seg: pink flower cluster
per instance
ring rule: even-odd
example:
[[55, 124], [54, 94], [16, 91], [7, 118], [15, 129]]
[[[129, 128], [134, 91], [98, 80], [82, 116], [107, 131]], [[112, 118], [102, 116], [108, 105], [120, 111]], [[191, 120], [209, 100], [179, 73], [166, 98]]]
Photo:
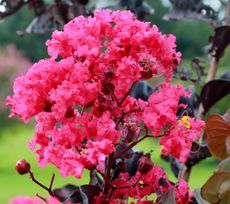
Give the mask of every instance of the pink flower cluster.
[[[85, 18], [81, 16], [74, 19], [64, 26], [64, 31], [55, 31], [52, 35], [52, 39], [47, 41], [48, 51], [51, 58], [41, 60], [32, 66], [25, 76], [17, 78], [14, 84], [14, 95], [7, 98], [7, 103], [11, 108], [11, 116], [18, 115], [24, 122], [28, 122], [34, 115], [37, 123], [34, 139], [30, 142], [30, 147], [38, 156], [38, 163], [43, 167], [50, 162], [60, 169], [61, 174], [65, 176], [70, 175], [80, 178], [84, 169], [95, 169], [100, 172], [104, 171], [107, 156], [115, 151], [116, 145], [125, 141], [129, 143], [143, 136], [143, 132], [147, 133], [151, 131], [153, 137], [160, 137], [160, 143], [163, 147], [163, 153], [170, 153], [182, 162], [186, 161], [193, 140], [199, 139], [203, 122], [199, 120], [189, 119], [190, 128], [180, 119], [176, 117], [177, 110], [180, 106], [178, 102], [180, 97], [190, 95], [180, 86], [172, 86], [168, 84], [172, 76], [173, 71], [180, 61], [180, 53], [175, 51], [175, 37], [171, 35], [164, 35], [158, 31], [157, 27], [145, 22], [138, 21], [130, 11], [124, 11], [101, 10], [96, 12], [94, 17]], [[162, 78], [163, 84], [161, 88], [150, 96], [148, 102], [131, 98], [129, 94], [134, 84], [141, 80], [148, 79], [153, 77]], [[153, 178], [148, 191], [156, 191], [158, 184], [157, 175], [161, 170], [150, 171], [149, 175], [142, 178], [143, 182], [149, 182], [149, 177]], [[139, 189], [140, 193], [144, 190]]]
[[24, 196], [21, 196], [17, 197], [13, 199], [8, 203], [11, 204], [60, 204], [60, 202], [56, 199], [54, 197], [50, 197], [50, 198], [46, 200], [46, 202], [41, 199], [37, 197], [31, 198], [33, 197]]

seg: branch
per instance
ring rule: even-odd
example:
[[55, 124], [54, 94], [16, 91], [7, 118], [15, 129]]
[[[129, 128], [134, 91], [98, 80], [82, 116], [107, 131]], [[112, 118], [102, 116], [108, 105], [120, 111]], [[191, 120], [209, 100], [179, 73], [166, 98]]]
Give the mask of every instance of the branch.
[[135, 141], [126, 147], [126, 148], [114, 155], [114, 159], [118, 159], [119, 158], [128, 151], [143, 140], [147, 138], [158, 138], [164, 136], [163, 134], [161, 135], [156, 136], [146, 135], [144, 136], [140, 139], [136, 141]]
[[51, 196], [53, 196], [52, 188], [51, 190], [53, 184], [54, 178], [54, 173], [52, 176], [49, 188], [48, 188], [44, 185], [41, 183], [34, 177], [33, 172], [29, 171], [30, 177], [32, 180], [34, 182], [41, 187], [47, 191], [50, 195]]
[[137, 82], [133, 82], [130, 88], [127, 92], [123, 97], [119, 103], [118, 104], [119, 108], [125, 100], [132, 90], [132, 89], [136, 83]]

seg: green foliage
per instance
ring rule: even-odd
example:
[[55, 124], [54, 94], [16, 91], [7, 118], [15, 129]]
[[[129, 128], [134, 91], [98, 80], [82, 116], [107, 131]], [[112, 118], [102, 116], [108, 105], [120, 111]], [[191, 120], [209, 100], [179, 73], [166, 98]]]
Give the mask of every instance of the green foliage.
[[25, 7], [14, 15], [11, 16], [0, 22], [0, 46], [4, 47], [8, 44], [15, 44], [18, 49], [23, 51], [26, 56], [27, 57], [32, 61], [36, 61], [47, 56], [45, 45], [45, 42], [48, 38], [49, 34], [44, 35], [32, 34], [27, 34], [24, 36], [20, 36], [15, 33], [19, 30], [23, 31], [30, 22], [32, 21], [33, 17], [33, 13], [26, 7]]
[[199, 56], [203, 54], [202, 49], [202, 48], [208, 44], [208, 39], [209, 37], [212, 33], [212, 29], [207, 23], [199, 21], [190, 21], [192, 22], [184, 21], [166, 21], [161, 18], [167, 13], [169, 8], [163, 6], [161, 2], [162, 1], [155, 1], [149, 0], [147, 1], [155, 10], [155, 11], [154, 15], [150, 16], [147, 20], [151, 20], [154, 24], [158, 25], [160, 30], [164, 33], [171, 33], [175, 35], [177, 39], [177, 49], [181, 51], [182, 55], [183, 58], [187, 58], [191, 59], [195, 57], [195, 56]]

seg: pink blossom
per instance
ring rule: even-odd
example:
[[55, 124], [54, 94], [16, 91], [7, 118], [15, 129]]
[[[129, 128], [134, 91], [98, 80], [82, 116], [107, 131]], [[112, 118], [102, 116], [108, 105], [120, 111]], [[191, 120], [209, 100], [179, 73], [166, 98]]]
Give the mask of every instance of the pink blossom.
[[178, 107], [178, 100], [181, 95], [186, 95], [181, 87], [174, 88], [167, 85], [163, 86], [161, 91], [152, 95], [149, 101], [149, 106], [146, 102], [128, 97], [131, 88], [137, 81], [154, 77], [161, 77], [163, 81], [171, 79], [172, 73], [179, 61], [180, 55], [175, 49], [175, 38], [171, 35], [162, 35], [156, 26], [152, 26], [148, 23], [139, 21], [130, 11], [124, 11], [98, 10], [93, 17], [77, 17], [65, 25], [63, 31], [54, 31], [51, 39], [47, 41], [48, 51], [50, 58], [41, 60], [33, 65], [25, 75], [17, 79], [14, 84], [14, 95], [7, 98], [7, 105], [11, 107], [11, 116], [18, 115], [25, 123], [35, 116], [37, 124], [34, 138], [30, 143], [30, 147], [37, 155], [39, 164], [43, 167], [48, 163], [53, 164], [60, 169], [61, 175], [72, 175], [79, 178], [84, 169], [96, 168], [101, 171], [104, 166], [105, 158], [115, 150], [115, 147], [124, 137], [123, 124], [137, 125], [136, 134], [138, 138], [143, 121], [147, 128], [151, 129], [154, 134], [165, 128], [168, 124], [172, 125], [176, 123], [175, 113]]
[[189, 202], [191, 197], [194, 195], [191, 193], [189, 193], [189, 186], [187, 182], [182, 179], [180, 179], [175, 189], [175, 194], [176, 204], [184, 204]]
[[160, 138], [160, 144], [163, 145], [162, 153], [166, 155], [169, 154], [179, 159], [180, 162], [184, 163], [187, 159], [189, 155], [191, 149], [192, 143], [194, 140], [198, 140], [201, 136], [201, 132], [203, 127], [204, 127], [204, 121], [200, 120], [196, 120], [193, 118], [189, 118], [190, 127], [186, 127], [184, 123], [183, 122], [179, 120], [179, 121], [176, 126], [171, 128], [168, 135], [163, 136], [165, 137]]
[[20, 196], [18, 197], [17, 197], [13, 199], [8, 203], [11, 204], [61, 204], [56, 198], [52, 197], [48, 198], [46, 202], [37, 197], [32, 198], [34, 197], [23, 196]]
[[151, 94], [148, 100], [150, 105], [146, 107], [143, 114], [143, 119], [146, 126], [147, 127], [153, 132], [153, 136], [157, 136], [161, 131], [162, 130], [166, 129], [171, 126], [175, 125], [177, 122], [176, 112], [180, 106], [178, 105], [180, 97], [183, 96], [189, 96], [189, 93], [185, 92], [182, 86], [176, 86], [176, 87], [169, 85], [163, 84], [160, 90]]
[[11, 204], [44, 204], [46, 203], [37, 197], [34, 198], [26, 196], [19, 196], [21, 197], [17, 197], [13, 199], [8, 203]]

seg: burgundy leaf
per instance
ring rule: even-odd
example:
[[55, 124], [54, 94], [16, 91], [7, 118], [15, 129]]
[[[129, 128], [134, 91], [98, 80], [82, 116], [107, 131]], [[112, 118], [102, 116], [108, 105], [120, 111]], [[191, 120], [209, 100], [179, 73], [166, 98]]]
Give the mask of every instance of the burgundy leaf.
[[214, 34], [211, 37], [210, 35], [209, 42], [211, 43], [211, 47], [209, 51], [213, 56], [217, 58], [217, 62], [224, 54], [225, 49], [227, 48], [230, 43], [230, 26], [226, 25], [224, 26], [222, 26], [215, 28]]
[[143, 20], [145, 17], [145, 16], [153, 14], [154, 11], [152, 7], [143, 0], [120, 0], [119, 5], [120, 6], [127, 8], [127, 9], [132, 11], [136, 15], [139, 20]]
[[230, 80], [212, 80], [205, 84], [203, 88], [202, 89], [200, 97], [201, 102], [203, 105], [205, 114], [217, 101], [218, 101], [228, 94], [230, 93]]
[[90, 171], [90, 183], [88, 184], [99, 187], [101, 189], [102, 189], [103, 181], [102, 180], [97, 174], [95, 170], [91, 170], [93, 171]]
[[220, 116], [222, 115], [215, 114], [213, 115], [212, 115], [207, 119], [205, 127], [206, 139], [208, 147], [210, 151], [213, 155], [219, 159], [224, 159], [230, 156], [227, 148], [228, 148], [226, 144], [227, 138], [229, 137], [230, 133], [230, 122], [225, 119], [227, 118]]
[[[98, 196], [99, 195], [101, 191], [100, 188], [97, 187], [93, 185], [83, 185], [79, 187], [71, 184], [69, 184], [59, 189], [55, 189], [53, 192], [55, 197], [58, 198], [59, 201], [65, 203], [71, 202], [72, 203], [84, 203], [93, 204], [94, 202], [94, 196]], [[86, 201], [87, 199], [87, 203]]]
[[164, 19], [169, 20], [182, 20], [187, 19], [198, 20], [202, 20], [211, 22], [216, 20], [217, 16], [215, 11], [210, 7], [204, 4], [202, 0], [170, 0], [171, 4], [172, 4], [173, 8], [169, 13], [164, 16]]
[[96, 196], [100, 196], [98, 195], [102, 192], [101, 191], [98, 187], [91, 185], [82, 185], [71, 195], [68, 201], [72, 202], [73, 203], [78, 203], [89, 204], [93, 204], [95, 203], [94, 198]]
[[71, 184], [68, 184], [63, 187], [58, 189], [54, 189], [53, 192], [55, 197], [58, 198], [59, 201], [63, 202], [67, 200], [75, 191], [79, 189], [80, 188]]

